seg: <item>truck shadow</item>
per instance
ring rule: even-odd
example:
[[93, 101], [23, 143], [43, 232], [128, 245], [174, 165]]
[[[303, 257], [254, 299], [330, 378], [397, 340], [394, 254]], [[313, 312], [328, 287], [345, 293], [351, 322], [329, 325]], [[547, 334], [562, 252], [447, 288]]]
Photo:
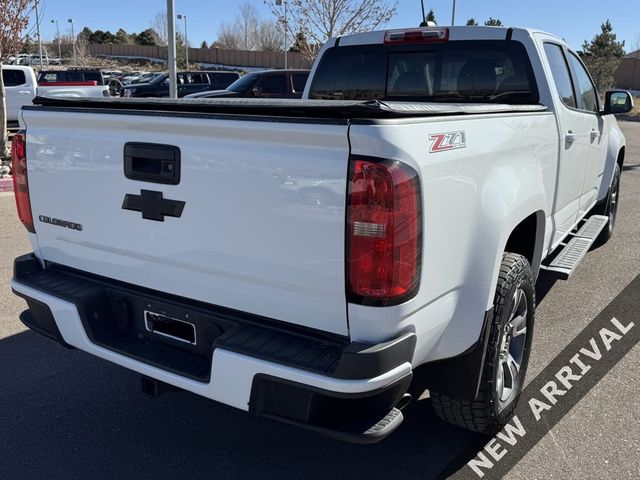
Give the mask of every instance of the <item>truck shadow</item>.
[[245, 413], [186, 392], [167, 393], [152, 401], [141, 396], [138, 375], [76, 350], [67, 350], [29, 330], [0, 341], [0, 458], [0, 477], [14, 480], [38, 478], [45, 472], [49, 479], [91, 479], [262, 478], [355, 478], [408, 478], [433, 479], [446, 468], [453, 472], [485, 444], [486, 438], [440, 422], [431, 411], [428, 399], [415, 402], [404, 411], [406, 419], [400, 429], [380, 444], [365, 446], [345, 444], [279, 423], [253, 418]]
[[536, 303], [537, 305], [541, 304], [544, 299], [559, 279], [556, 273], [540, 270], [538, 278], [536, 284]]

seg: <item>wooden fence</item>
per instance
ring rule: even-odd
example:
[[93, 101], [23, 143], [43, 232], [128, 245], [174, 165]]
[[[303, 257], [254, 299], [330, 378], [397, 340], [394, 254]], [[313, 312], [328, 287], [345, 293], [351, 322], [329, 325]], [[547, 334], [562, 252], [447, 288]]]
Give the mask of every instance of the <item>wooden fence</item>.
[[640, 91], [640, 49], [627, 55], [622, 59], [614, 74], [614, 86], [618, 88], [636, 90]]
[[[215, 64], [246, 67], [263, 68], [284, 68], [284, 54], [280, 52], [229, 50], [214, 48], [189, 48], [189, 63]], [[121, 57], [128, 57], [138, 59], [160, 60], [166, 61], [168, 57], [167, 47], [134, 45], [135, 44], [88, 44], [87, 53], [92, 56]], [[312, 61], [307, 59], [297, 52], [288, 52], [288, 68], [311, 68]], [[61, 49], [63, 57], [70, 57], [72, 53], [72, 44], [62, 44]], [[48, 45], [47, 49], [51, 56], [58, 53], [58, 45]]]

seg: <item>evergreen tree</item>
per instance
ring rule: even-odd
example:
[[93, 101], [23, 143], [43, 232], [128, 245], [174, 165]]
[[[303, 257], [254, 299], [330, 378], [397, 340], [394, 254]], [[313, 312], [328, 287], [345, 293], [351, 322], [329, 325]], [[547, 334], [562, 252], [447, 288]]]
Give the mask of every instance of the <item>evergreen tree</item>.
[[501, 20], [490, 17], [485, 23], [485, 26], [494, 26], [498, 27], [503, 25], [501, 21]]
[[113, 43], [126, 44], [131, 43], [131, 39], [130, 36], [124, 29], [120, 28], [116, 33], [115, 38], [115, 42]]
[[477, 26], [478, 24], [475, 18], [471, 18], [467, 20], [466, 25], [469, 26]]
[[155, 30], [151, 28], [148, 28], [137, 35], [135, 43], [139, 45], [151, 46], [155, 46], [159, 44], [160, 40], [159, 36]]
[[305, 52], [309, 50], [309, 47], [306, 35], [302, 30], [297, 33], [293, 44], [288, 51], [295, 52]]
[[616, 34], [613, 33], [613, 29], [609, 19], [601, 25], [601, 32], [593, 37], [591, 42], [584, 41], [580, 55], [591, 75], [599, 91], [603, 91], [611, 87], [614, 73], [624, 54], [624, 41], [618, 43]]
[[93, 35], [93, 31], [89, 28], [85, 26], [82, 30], [78, 35], [78, 40], [84, 40], [88, 42], [89, 42], [92, 35]]
[[419, 26], [424, 27], [428, 26], [428, 22], [430, 22], [437, 23], [435, 18], [435, 14], [433, 9], [430, 9], [426, 16], [424, 20]]
[[202, 49], [208, 49], [209, 47], [209, 46], [206, 40], [204, 41], [203, 41], [200, 47]]
[[37, 53], [38, 48], [37, 47], [29, 35], [26, 35], [25, 39], [24, 40], [21, 53], [28, 54], [33, 54]]

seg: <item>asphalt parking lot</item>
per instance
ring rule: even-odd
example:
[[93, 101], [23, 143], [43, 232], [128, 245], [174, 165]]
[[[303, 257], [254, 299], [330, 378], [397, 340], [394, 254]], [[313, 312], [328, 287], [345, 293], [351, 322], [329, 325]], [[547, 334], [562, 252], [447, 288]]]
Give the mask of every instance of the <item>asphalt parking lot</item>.
[[[126, 479], [345, 478], [411, 478], [427, 480], [436, 477], [477, 435], [439, 422], [431, 412], [428, 398], [412, 403], [405, 411], [406, 420], [398, 431], [382, 443], [370, 447], [344, 444], [284, 425], [251, 418], [247, 414], [188, 393], [169, 393], [153, 401], [142, 397], [137, 375], [76, 350], [67, 350], [25, 328], [17, 319], [26, 304], [9, 292], [13, 257], [31, 251], [23, 229], [16, 219], [12, 195], [0, 195], [0, 480], [47, 479]], [[507, 479], [640, 479], [640, 374], [640, 349], [637, 345], [508, 473]], [[625, 169], [622, 176], [621, 201], [615, 236], [607, 245], [591, 251], [568, 282], [543, 274], [538, 289], [539, 302], [528, 379], [535, 377], [640, 271], [640, 122], [622, 122], [628, 143]]]

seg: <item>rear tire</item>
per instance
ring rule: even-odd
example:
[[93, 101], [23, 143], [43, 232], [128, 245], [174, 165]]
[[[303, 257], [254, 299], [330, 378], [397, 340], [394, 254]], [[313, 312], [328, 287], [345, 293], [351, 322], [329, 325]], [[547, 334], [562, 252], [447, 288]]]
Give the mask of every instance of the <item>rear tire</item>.
[[471, 401], [458, 399], [435, 392], [430, 392], [433, 407], [436, 414], [440, 419], [460, 427], [489, 435], [498, 430], [509, 421], [518, 402], [527, 368], [534, 322], [535, 296], [534, 280], [529, 263], [525, 257], [511, 253], [505, 253], [501, 264], [497, 288], [494, 299], [494, 311], [479, 391], [476, 399]]
[[595, 214], [604, 215], [610, 217], [606, 227], [602, 231], [594, 243], [598, 246], [603, 245], [609, 241], [613, 235], [617, 216], [617, 212], [619, 199], [621, 171], [620, 167], [616, 162], [612, 183], [605, 202], [595, 208], [593, 212]]

